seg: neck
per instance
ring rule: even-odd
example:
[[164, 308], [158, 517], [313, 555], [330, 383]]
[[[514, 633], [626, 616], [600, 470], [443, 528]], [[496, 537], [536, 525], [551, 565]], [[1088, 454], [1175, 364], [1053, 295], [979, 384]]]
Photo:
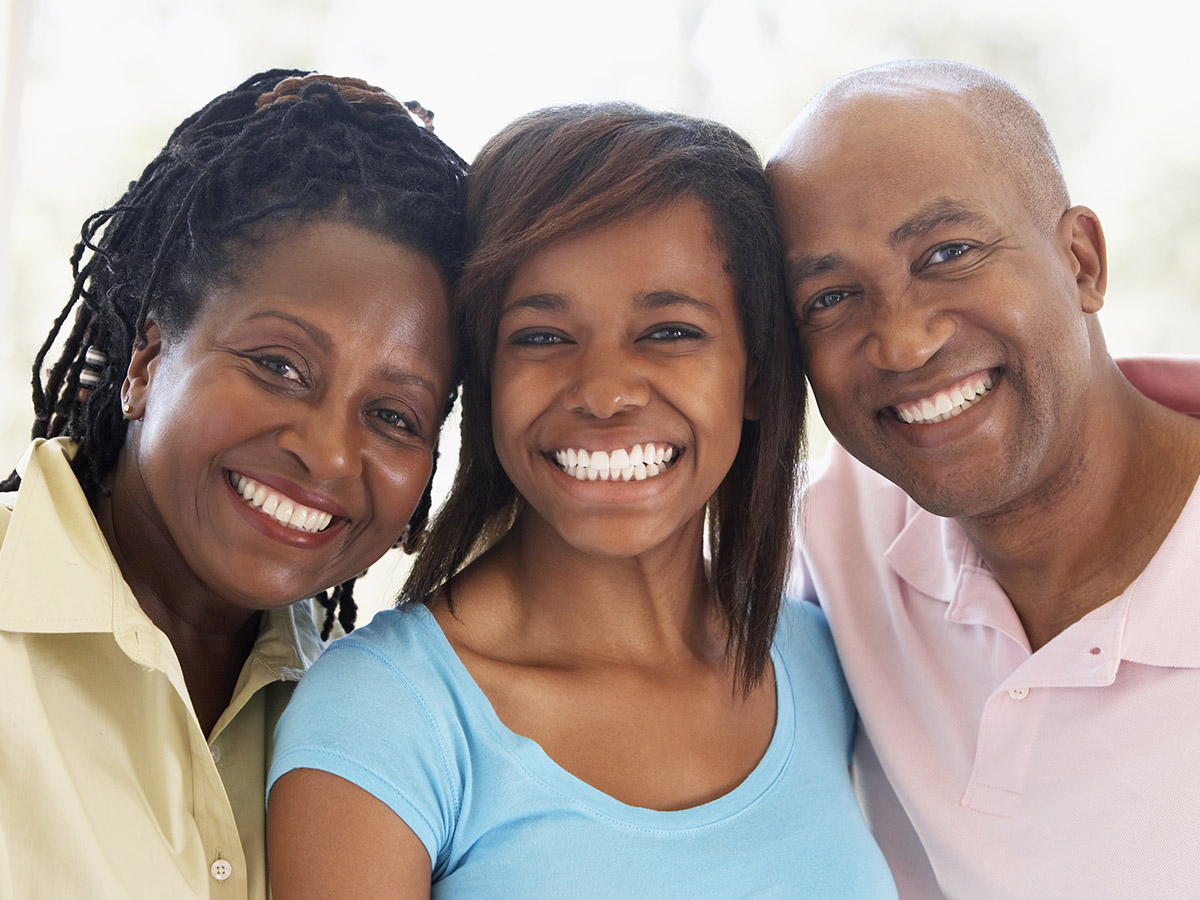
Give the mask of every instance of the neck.
[[96, 517], [123, 576], [143, 611], [169, 640], [180, 663], [188, 693], [203, 732], [208, 735], [230, 701], [240, 673], [258, 635], [262, 613], [223, 602], [197, 578], [152, 510], [145, 508], [120, 486], [125, 476], [123, 455], [110, 482], [111, 496], [100, 498], [96, 505]]
[[1106, 405], [1109, 415], [1097, 415], [1091, 420], [1090, 439], [1081, 439], [1079, 457], [1070, 474], [1055, 488], [1022, 505], [992, 515], [957, 520], [1008, 595], [1025, 629], [1031, 650], [1038, 649], [1070, 625], [1124, 591], [1146, 567], [1173, 526], [1200, 477], [1200, 422], [1151, 402], [1122, 379], [1118, 402]]
[[[724, 640], [715, 622], [715, 610], [702, 556], [703, 515], [663, 543], [633, 557], [612, 557], [583, 551], [562, 540], [546, 522], [527, 510], [499, 544], [459, 579], [465, 594], [480, 577], [489, 578], [488, 594], [509, 598], [498, 611], [506, 621], [512, 646], [528, 647], [535, 655], [586, 656], [653, 666], [678, 656], [708, 658], [724, 655]], [[477, 589], [470, 592], [477, 597], [486, 592]]]

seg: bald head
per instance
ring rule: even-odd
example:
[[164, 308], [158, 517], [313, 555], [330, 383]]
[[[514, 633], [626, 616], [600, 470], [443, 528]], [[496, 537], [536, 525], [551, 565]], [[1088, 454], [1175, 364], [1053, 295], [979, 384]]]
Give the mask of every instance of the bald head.
[[[983, 69], [956, 62], [932, 60], [912, 60], [886, 63], [851, 73], [832, 82], [811, 99], [783, 135], [768, 164], [769, 171], [791, 163], [799, 165], [821, 154], [838, 131], [855, 130], [858, 123], [887, 121], [898, 137], [936, 141], [948, 126], [962, 132], [965, 147], [988, 166], [1005, 174], [1019, 191], [1034, 221], [1044, 230], [1052, 230], [1070, 203], [1058, 158], [1045, 123], [1031, 102], [1007, 81]], [[876, 151], [885, 156], [889, 148], [882, 142]]]

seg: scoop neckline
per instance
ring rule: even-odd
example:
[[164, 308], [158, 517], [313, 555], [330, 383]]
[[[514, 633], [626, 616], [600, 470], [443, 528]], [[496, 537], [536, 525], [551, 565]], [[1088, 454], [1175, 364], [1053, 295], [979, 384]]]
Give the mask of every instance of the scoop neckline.
[[696, 806], [678, 810], [659, 810], [627, 804], [593, 786], [556, 763], [537, 742], [508, 728], [496, 713], [489, 699], [470, 674], [430, 610], [421, 603], [408, 610], [398, 608], [397, 613], [417, 612], [423, 627], [431, 633], [432, 641], [429, 645], [442, 659], [462, 696], [468, 700], [470, 710], [487, 729], [493, 740], [527, 776], [555, 792], [607, 819], [641, 830], [671, 832], [707, 827], [737, 815], [755, 804], [781, 776], [792, 753], [796, 723], [795, 707], [790, 676], [777, 645], [778, 635], [771, 648], [770, 657], [774, 673], [776, 700], [775, 726], [768, 747], [756, 765], [739, 784], [724, 795]]

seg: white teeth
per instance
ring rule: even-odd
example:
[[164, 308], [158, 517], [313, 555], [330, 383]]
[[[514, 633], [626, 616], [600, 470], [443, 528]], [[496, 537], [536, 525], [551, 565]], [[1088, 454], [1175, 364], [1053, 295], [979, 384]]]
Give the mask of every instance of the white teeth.
[[554, 459], [565, 472], [579, 480], [598, 481], [640, 481], [659, 474], [667, 469], [675, 455], [674, 446], [646, 443], [609, 451], [601, 450], [589, 451], [573, 448], [555, 451]]
[[334, 517], [331, 513], [307, 507], [265, 486], [237, 473], [231, 473], [230, 480], [232, 486], [248, 505], [271, 517], [287, 527], [311, 533], [322, 532], [331, 522]]
[[990, 372], [974, 380], [957, 385], [947, 391], [942, 391], [932, 397], [892, 407], [896, 414], [906, 424], [932, 424], [945, 421], [962, 413], [985, 395], [994, 385], [994, 376]]

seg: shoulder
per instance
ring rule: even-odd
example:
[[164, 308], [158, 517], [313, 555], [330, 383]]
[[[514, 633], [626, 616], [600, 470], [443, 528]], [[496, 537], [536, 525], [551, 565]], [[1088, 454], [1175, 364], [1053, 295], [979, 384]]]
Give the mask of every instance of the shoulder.
[[831, 441], [824, 456], [811, 466], [808, 484], [801, 497], [800, 512], [800, 536], [805, 542], [820, 541], [824, 535], [844, 535], [848, 532], [859, 532], [865, 535], [893, 536], [902, 529], [917, 507], [901, 488], [860, 462], [835, 441]]
[[450, 653], [424, 606], [379, 612], [371, 623], [333, 642], [302, 678], [277, 727], [267, 792], [283, 774], [298, 768], [329, 772], [365, 790], [391, 808], [421, 839], [433, 856], [449, 837], [462, 795], [461, 761], [467, 755], [467, 735], [458, 720], [461, 687], [444, 655]]
[[376, 707], [396, 707], [404, 695], [421, 698], [446, 690], [448, 662], [438, 643], [440, 636], [435, 621], [424, 606], [414, 606], [380, 612], [366, 625], [332, 642], [302, 678], [286, 715], [299, 716], [317, 708], [323, 711], [337, 697], [337, 707], [351, 714], [368, 714], [384, 711]]
[[816, 603], [785, 597], [781, 610], [776, 639], [777, 660], [785, 669], [784, 675], [796, 702], [798, 720], [807, 720], [816, 717], [835, 723], [848, 753], [856, 713], [841, 667], [825, 612]]

